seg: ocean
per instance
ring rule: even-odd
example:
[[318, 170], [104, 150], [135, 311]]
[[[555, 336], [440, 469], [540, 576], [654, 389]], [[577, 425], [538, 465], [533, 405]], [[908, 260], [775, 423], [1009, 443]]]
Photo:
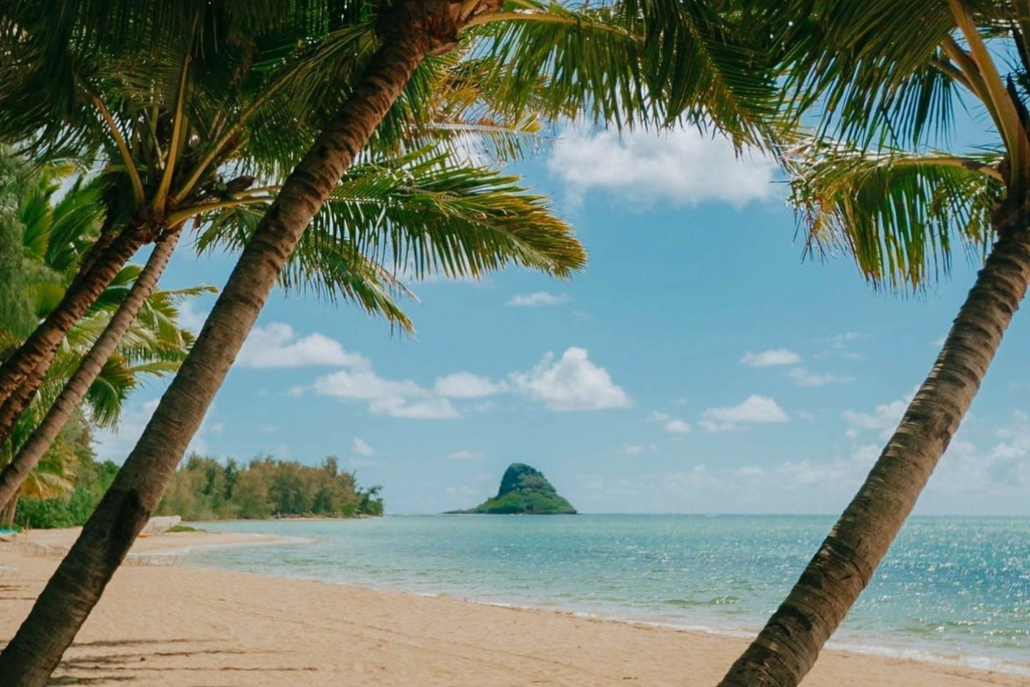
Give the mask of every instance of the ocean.
[[[833, 518], [811, 516], [589, 515], [585, 516], [394, 516], [364, 520], [226, 522], [202, 524], [203, 529], [256, 532], [298, 538], [294, 543], [246, 547], [197, 549], [186, 554], [191, 565], [360, 585], [430, 595], [448, 595], [480, 602], [544, 608], [735, 635], [752, 635], [781, 601], [832, 524]], [[871, 583], [830, 645], [848, 649], [1030, 674], [1030, 519], [916, 517], [909, 521]]]

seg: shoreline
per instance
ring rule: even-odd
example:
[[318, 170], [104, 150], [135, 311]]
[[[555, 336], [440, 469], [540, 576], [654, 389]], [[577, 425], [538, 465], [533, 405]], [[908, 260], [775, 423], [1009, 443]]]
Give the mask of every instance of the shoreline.
[[[464, 598], [195, 566], [143, 565], [122, 568], [61, 667], [61, 678], [113, 685], [124, 679], [173, 687], [192, 685], [282, 684], [317, 685], [333, 674], [356, 673], [355, 678], [372, 685], [525, 685], [529, 679], [512, 680], [503, 654], [532, 662], [539, 684], [611, 685], [637, 679], [656, 685], [681, 685], [683, 676], [698, 676], [698, 684], [713, 684], [748, 640], [710, 630], [535, 607], [523, 607]], [[963, 663], [954, 665], [921, 657], [872, 654], [850, 646], [826, 650], [805, 686], [971, 687], [985, 684], [1030, 687], [1027, 675]], [[0, 578], [0, 643], [11, 636], [60, 558], [20, 554], [12, 544], [0, 545], [0, 563], [18, 570]], [[184, 557], [190, 549], [298, 543], [279, 536], [202, 532], [162, 535], [141, 539], [133, 553]], [[39, 537], [52, 544], [75, 539], [68, 530]], [[375, 672], [361, 668], [381, 657]]]
[[[531, 612], [549, 613], [595, 621], [626, 624], [630, 626], [652, 628], [688, 634], [737, 639], [750, 641], [761, 628], [742, 629], [700, 624], [689, 624], [657, 619], [643, 615], [636, 617], [619, 613], [617, 609], [602, 609], [580, 610], [544, 603], [514, 602], [484, 597], [467, 596], [462, 592], [421, 592], [401, 586], [331, 580], [313, 576], [267, 573], [253, 573], [228, 567], [203, 565], [196, 568], [244, 573], [285, 580], [322, 583], [377, 593], [400, 594], [421, 598], [442, 598], [469, 604]], [[903, 660], [926, 664], [988, 672], [998, 672], [1021, 677], [1030, 677], [1030, 658], [1022, 662], [1002, 657], [959, 652], [949, 653], [942, 652], [931, 643], [903, 642], [892, 645], [881, 635], [867, 635], [860, 639], [838, 633], [826, 643], [825, 651]], [[262, 543], [266, 545], [305, 543], [312, 542], [313, 538], [279, 535], [260, 535], [279, 539]], [[241, 544], [228, 543], [195, 548], [232, 548]], [[223, 522], [255, 522], [236, 520], [197, 524], [217, 524]], [[315, 520], [336, 520], [324, 518], [311, 518]]]

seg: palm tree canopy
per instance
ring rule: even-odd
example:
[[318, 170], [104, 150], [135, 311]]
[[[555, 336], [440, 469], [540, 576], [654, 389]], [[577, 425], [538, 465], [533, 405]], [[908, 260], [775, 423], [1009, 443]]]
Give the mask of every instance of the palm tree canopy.
[[[163, 216], [170, 226], [195, 218], [214, 222], [200, 237], [201, 248], [211, 248], [213, 239], [237, 248], [276, 192], [278, 182], [349, 93], [349, 87], [376, 46], [376, 3], [268, 3], [267, 7], [227, 0], [211, 3], [73, 3], [57, 23], [34, 3], [14, 3], [11, 14], [19, 20], [0, 26], [0, 46], [19, 57], [7, 67], [10, 79], [0, 87], [0, 135], [18, 140], [43, 157], [72, 154], [88, 158], [98, 151], [104, 184], [101, 196], [112, 214], [125, 207]], [[562, 276], [582, 267], [584, 255], [567, 226], [549, 212], [541, 199], [521, 191], [514, 180], [475, 166], [461, 173], [455, 161], [479, 150], [506, 160], [523, 154], [543, 125], [551, 84], [539, 76], [529, 85], [500, 68], [507, 63], [484, 48], [484, 36], [472, 35], [453, 53], [427, 59], [381, 127], [365, 158], [378, 179], [349, 177], [315, 224], [334, 231], [337, 242], [309, 239], [282, 281], [286, 287], [307, 286], [320, 295], [350, 299], [408, 330], [412, 325], [392, 298], [405, 292], [391, 277], [396, 267], [384, 269], [370, 262], [385, 257], [381, 246], [432, 246], [433, 261], [416, 256], [416, 271], [438, 270], [450, 276], [472, 274], [514, 263]], [[373, 251], [362, 256], [338, 241], [345, 220], [351, 242]], [[557, 6], [545, 10], [582, 24], [577, 14]], [[516, 91], [523, 102], [518, 109], [499, 106]], [[388, 240], [369, 241], [369, 231], [390, 228]], [[370, 213], [373, 203], [379, 203], [385, 222]], [[613, 35], [608, 24], [591, 30]], [[387, 167], [395, 182], [383, 184]], [[434, 174], [431, 190], [423, 179]], [[412, 162], [428, 156], [436, 163]], [[439, 212], [444, 197], [451, 208]]]
[[[792, 199], [813, 248], [839, 247], [851, 254], [869, 281], [896, 289], [918, 288], [949, 269], [956, 244], [981, 257], [995, 236], [992, 220], [1007, 226], [1030, 190], [1030, 151], [1027, 109], [1030, 81], [1026, 31], [1030, 23], [1007, 3], [978, 0], [921, 0], [917, 3], [818, 1], [797, 0], [789, 4], [791, 24], [782, 30], [785, 102], [797, 116], [807, 112], [815, 130], [781, 138], [782, 153], [792, 177]], [[946, 150], [954, 144], [954, 109], [957, 104], [984, 112], [998, 143], [988, 148]]]
[[[23, 311], [8, 307], [0, 308], [0, 358], [15, 349], [60, 299], [99, 230], [101, 220], [96, 186], [75, 181], [58, 197], [62, 180], [68, 180], [69, 167], [33, 169], [12, 156], [0, 156], [0, 189], [20, 192], [20, 198], [7, 194], [0, 218], [6, 240], [0, 246], [0, 264], [17, 264], [17, 273], [4, 275], [14, 290], [9, 299], [24, 306]], [[115, 425], [128, 394], [150, 377], [161, 376], [175, 371], [193, 343], [193, 335], [178, 324], [179, 307], [186, 299], [214, 291], [213, 287], [202, 286], [174, 291], [154, 290], [115, 355], [110, 358], [85, 397], [91, 421], [102, 426]], [[40, 390], [1, 452], [14, 451], [38, 423], [124, 299], [142, 268], [131, 264], [121, 270], [115, 280], [80, 321], [69, 332]]]

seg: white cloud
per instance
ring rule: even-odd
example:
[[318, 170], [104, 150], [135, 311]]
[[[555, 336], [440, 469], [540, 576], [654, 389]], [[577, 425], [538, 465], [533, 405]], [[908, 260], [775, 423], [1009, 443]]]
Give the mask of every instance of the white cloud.
[[847, 437], [856, 438], [862, 430], [877, 431], [882, 438], [889, 438], [900, 421], [910, 401], [911, 396], [886, 403], [877, 405], [871, 413], [858, 412], [850, 410], [844, 411], [842, 416], [849, 426]]
[[763, 367], [789, 365], [793, 365], [801, 362], [801, 357], [796, 353], [784, 348], [777, 348], [764, 351], [759, 353], [747, 352], [742, 358], [740, 363], [750, 367]]
[[485, 457], [484, 452], [465, 450], [460, 450], [452, 453], [449, 456], [450, 460], [461, 461], [479, 460]]
[[691, 426], [686, 422], [680, 419], [675, 418], [667, 421], [663, 427], [664, 431], [671, 433], [682, 434], [691, 432], [692, 430]]
[[442, 396], [454, 398], [479, 398], [489, 396], [506, 391], [507, 387], [502, 383], [495, 383], [486, 378], [466, 372], [460, 372], [438, 378], [435, 383], [435, 392]]
[[311, 388], [318, 394], [349, 400], [367, 401], [370, 413], [410, 419], [451, 419], [461, 416], [447, 398], [435, 395], [411, 380], [392, 380], [379, 377], [365, 358], [361, 359], [349, 367], [317, 378]]
[[515, 387], [532, 398], [544, 402], [549, 409], [560, 412], [600, 410], [610, 408], [626, 408], [633, 404], [622, 388], [613, 383], [607, 371], [588, 360], [588, 350], [570, 346], [557, 361], [552, 353], [548, 353], [534, 369], [527, 373], [512, 373], [511, 380]]
[[355, 454], [366, 456], [374, 455], [376, 452], [372, 446], [362, 439], [355, 437], [352, 442], [351, 449]]
[[871, 467], [879, 457], [882, 447], [876, 444], [865, 444], [854, 448], [851, 455], [853, 461], [861, 465]]
[[842, 376], [826, 373], [820, 374], [811, 372], [803, 367], [795, 367], [787, 374], [794, 382], [800, 386], [807, 387], [822, 386], [828, 384], [847, 384], [853, 382], [855, 378], [851, 376]]
[[550, 173], [566, 184], [568, 193], [573, 202], [580, 202], [588, 191], [595, 190], [641, 202], [664, 200], [678, 206], [695, 204], [707, 201], [722, 201], [741, 206], [751, 201], [768, 199], [778, 192], [772, 183], [776, 167], [773, 161], [748, 152], [738, 158], [731, 143], [721, 136], [707, 136], [690, 127], [664, 133], [634, 132], [620, 137], [610, 132], [589, 133], [572, 127], [560, 136], [547, 163]]
[[243, 345], [236, 362], [240, 366], [256, 368], [283, 368], [320, 365], [339, 366], [356, 365], [366, 361], [362, 356], [345, 351], [339, 342], [317, 332], [300, 338], [289, 324], [277, 322], [254, 328]]
[[536, 293], [519, 295], [514, 296], [507, 301], [506, 305], [510, 307], [526, 307], [557, 306], [567, 303], [572, 299], [568, 293], [553, 294], [546, 292], [534, 292]]
[[396, 397], [389, 397], [381, 399], [372, 400], [369, 405], [370, 411], [374, 414], [380, 414], [398, 418], [415, 419], [454, 419], [461, 415], [446, 398], [429, 398], [417, 401]]
[[658, 451], [657, 445], [652, 443], [647, 445], [633, 444], [628, 443], [623, 445], [622, 449], [625, 454], [630, 455], [637, 455], [648, 452], [657, 453]]
[[735, 406], [709, 408], [702, 413], [702, 419], [699, 424], [707, 431], [712, 432], [725, 431], [737, 429], [741, 424], [760, 423], [777, 423], [789, 421], [789, 415], [771, 398], [758, 395], [752, 395], [743, 402]]
[[209, 314], [209, 311], [202, 312], [197, 309], [195, 303], [192, 299], [187, 299], [182, 302], [179, 307], [179, 311], [178, 322], [181, 327], [195, 334], [199, 333]]

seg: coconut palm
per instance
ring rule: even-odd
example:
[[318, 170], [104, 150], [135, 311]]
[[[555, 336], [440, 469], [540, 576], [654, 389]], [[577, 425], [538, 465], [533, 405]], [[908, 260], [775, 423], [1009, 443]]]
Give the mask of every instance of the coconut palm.
[[[272, 288], [307, 227], [372, 138], [390, 135], [390, 114], [403, 93], [418, 85], [420, 71], [460, 44], [463, 34], [482, 37], [495, 65], [493, 83], [516, 114], [538, 90], [541, 75], [547, 81], [546, 102], [553, 115], [588, 110], [598, 119], [617, 122], [638, 117], [673, 120], [683, 115], [696, 122], [711, 120], [744, 136], [766, 108], [763, 70], [747, 52], [730, 50], [732, 39], [709, 6], [693, 0], [636, 0], [624, 3], [589, 3], [575, 9], [528, 0], [397, 0], [393, 1], [349, 3], [379, 15], [363, 24], [362, 36], [378, 49], [360, 65], [317, 138], [295, 165], [253, 233], [195, 345], [119, 475], [14, 638], [0, 656], [0, 668], [19, 685], [43, 685], [151, 513]], [[452, 273], [478, 275], [483, 267], [461, 258], [444, 263]], [[549, 265], [548, 271], [562, 277], [580, 264], [568, 256]]]
[[[147, 286], [147, 271], [130, 265], [123, 269], [92, 310], [70, 332], [33, 401], [15, 424], [9, 437], [0, 447], [0, 512], [13, 519], [19, 496], [54, 498], [71, 490], [70, 478], [76, 457], [57, 441], [58, 433], [70, 416], [84, 406], [91, 423], [101, 427], [111, 427], [117, 424], [123, 404], [131, 392], [148, 378], [164, 376], [175, 371], [187, 352], [194, 336], [177, 325], [177, 304], [187, 298], [211, 291], [210, 286], [173, 291], [154, 291]], [[97, 357], [98, 347], [133, 297], [145, 291], [149, 292], [149, 298], [134, 307], [145, 315], [129, 325], [101, 359]], [[45, 299], [48, 291], [26, 288], [27, 300]], [[16, 335], [0, 321], [0, 334], [7, 340]], [[67, 389], [75, 383], [74, 405], [67, 405]], [[66, 413], [56, 425], [54, 419], [54, 408], [59, 408]], [[90, 361], [94, 366], [86, 378], [81, 372]], [[53, 433], [43, 441], [39, 438], [41, 428]]]
[[[789, 82], [804, 99], [799, 105], [823, 108], [816, 136], [790, 142], [786, 153], [793, 180], [792, 198], [815, 249], [829, 245], [851, 253], [865, 277], [875, 284], [896, 288], [919, 287], [950, 266], [950, 254], [957, 244], [987, 258], [925, 382], [921, 385], [869, 475], [778, 610], [720, 684], [724, 687], [792, 686], [799, 683], [869, 581], [913, 507], [969, 407], [1030, 282], [1030, 151], [1026, 103], [1030, 78], [1028, 17], [1009, 3], [943, 0], [908, 3], [827, 1], [795, 3], [796, 53], [787, 65]], [[949, 123], [956, 90], [986, 112], [997, 139], [995, 146], [970, 152], [940, 149]], [[1011, 53], [1006, 76], [997, 58]]]
[[[374, 33], [354, 2], [335, 2], [331, 13], [317, 3], [283, 16], [272, 10], [261, 20], [238, 10], [239, 1], [185, 3], [161, 17], [165, 25], [149, 21], [158, 5], [134, 2], [123, 8], [115, 31], [107, 21], [117, 13], [114, 5], [80, 5], [57, 22], [38, 3], [14, 4], [16, 20], [0, 27], [0, 43], [22, 59], [11, 60], [0, 94], [0, 135], [25, 141], [29, 150], [45, 157], [56, 153], [89, 156], [98, 147], [107, 182], [105, 232], [60, 304], [0, 369], [0, 437], [27, 402], [47, 368], [49, 356], [69, 328], [135, 250], [149, 240], [159, 240], [188, 218], [205, 219], [215, 212], [231, 220], [247, 213], [223, 213], [228, 209], [265, 204], [274, 196], [282, 171], [290, 168], [341, 96], [331, 84], [346, 83], [373, 45]], [[511, 117], [489, 112], [490, 87], [484, 61], [458, 69], [453, 57], [428, 63], [395, 108], [371, 149], [381, 153], [414, 150], [431, 143], [453, 149], [474, 140], [488, 144], [491, 151], [518, 154], [522, 139], [540, 128], [533, 114]]]
[[[10, 202], [17, 208], [12, 220], [18, 227], [12, 227], [11, 237], [14, 245], [7, 247], [11, 269], [5, 278], [13, 282], [7, 300], [10, 305], [4, 307], [4, 337], [0, 339], [0, 356], [7, 357], [32, 331], [40, 318], [46, 318], [60, 301], [86, 249], [97, 239], [101, 215], [98, 186], [76, 182], [60, 200], [54, 200], [61, 183], [71, 170], [67, 167], [53, 167], [42, 169], [37, 177], [30, 174], [25, 165], [5, 153], [6, 164], [11, 166], [3, 172], [7, 183], [12, 185], [23, 184], [22, 192]], [[31, 395], [21, 394], [0, 405], [0, 444], [31, 400]], [[33, 376], [33, 387], [41, 383], [46, 370], [37, 370]]]

